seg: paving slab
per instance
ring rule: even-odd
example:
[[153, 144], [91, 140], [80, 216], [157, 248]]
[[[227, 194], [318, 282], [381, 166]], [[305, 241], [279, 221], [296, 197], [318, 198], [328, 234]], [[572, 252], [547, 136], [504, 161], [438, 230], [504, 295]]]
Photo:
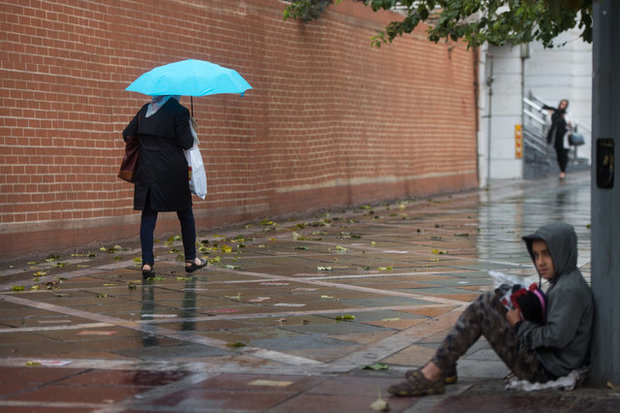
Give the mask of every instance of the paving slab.
[[405, 370], [425, 364], [466, 305], [481, 293], [493, 289], [490, 269], [527, 277], [535, 274], [520, 237], [546, 223], [563, 219], [575, 226], [579, 241], [578, 265], [588, 279], [590, 268], [590, 173], [576, 173], [560, 184], [554, 179], [537, 180], [534, 192], [529, 181], [495, 182], [490, 189], [353, 207], [290, 219], [264, 221], [206, 231], [199, 229], [200, 252], [209, 262], [209, 267], [188, 276], [179, 259], [182, 243], [168, 234], [158, 234], [154, 280], [141, 280], [136, 241], [117, 241], [99, 251], [82, 251], [70, 257], [51, 252], [33, 260], [0, 263], [0, 411], [126, 412], [364, 412], [381, 394], [393, 412], [515, 411], [608, 412], [620, 410], [620, 396], [617, 388], [599, 389], [583, 386], [574, 391], [522, 393], [503, 389], [509, 372], [482, 338], [458, 362], [459, 381], [443, 395], [424, 398], [398, 398], [387, 396], [386, 387], [401, 380]]

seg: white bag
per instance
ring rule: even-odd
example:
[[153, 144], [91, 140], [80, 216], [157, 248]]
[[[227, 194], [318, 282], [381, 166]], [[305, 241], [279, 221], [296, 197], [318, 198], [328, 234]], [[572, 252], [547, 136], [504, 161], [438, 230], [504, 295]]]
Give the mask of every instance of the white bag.
[[206, 173], [198, 144], [199, 144], [197, 137], [194, 134], [194, 145], [189, 149], [185, 151], [185, 156], [188, 164], [189, 174], [189, 184], [191, 192], [204, 200], [207, 193], [207, 182]]
[[519, 284], [526, 287], [538, 281], [532, 276], [524, 276], [513, 274], [509, 274], [503, 273], [499, 271], [492, 270], [487, 272], [493, 279], [493, 288], [496, 289], [503, 285], [507, 285], [511, 287], [516, 284]]

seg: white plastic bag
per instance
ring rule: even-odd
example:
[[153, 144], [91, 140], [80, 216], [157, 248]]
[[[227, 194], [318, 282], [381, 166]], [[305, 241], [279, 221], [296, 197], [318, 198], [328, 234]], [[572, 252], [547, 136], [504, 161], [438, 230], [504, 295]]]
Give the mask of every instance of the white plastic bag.
[[193, 193], [202, 199], [205, 199], [207, 192], [207, 183], [206, 172], [198, 144], [200, 144], [192, 128], [194, 136], [194, 145], [189, 149], [185, 151], [185, 156], [188, 164], [189, 174], [189, 184], [191, 192]]
[[488, 272], [493, 279], [493, 287], [494, 289], [498, 288], [502, 285], [507, 285], [512, 286], [516, 284], [519, 284], [526, 287], [537, 281], [534, 277], [526, 277], [513, 274], [507, 274], [497, 271], [492, 270]]
[[512, 287], [518, 284], [525, 288], [535, 282], [534, 278], [520, 276], [513, 274], [508, 274], [492, 270], [488, 272], [493, 279], [493, 288], [502, 292], [502, 297], [500, 297], [500, 301], [508, 311], [514, 309], [511, 299], [511, 295], [513, 294]]

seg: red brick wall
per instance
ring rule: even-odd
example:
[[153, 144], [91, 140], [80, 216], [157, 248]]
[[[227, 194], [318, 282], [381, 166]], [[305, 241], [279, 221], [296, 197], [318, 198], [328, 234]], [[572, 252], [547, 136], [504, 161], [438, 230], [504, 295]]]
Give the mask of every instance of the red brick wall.
[[[425, 39], [423, 29], [379, 49], [370, 47], [370, 37], [398, 14], [372, 12], [370, 8], [347, 0], [329, 9], [320, 20], [309, 24], [281, 20], [284, 3], [277, 0], [113, 0], [84, 2], [79, 0], [0, 0], [0, 83], [0, 258], [6, 258], [137, 236], [138, 213], [132, 210], [132, 186], [115, 177], [124, 146], [119, 133], [148, 97], [123, 90], [136, 77], [155, 66], [187, 58], [205, 59], [238, 70], [254, 88], [243, 97], [227, 95], [194, 98], [194, 114], [198, 121], [204, 160], [207, 166], [209, 193], [205, 201], [194, 199], [198, 229], [296, 212], [464, 189], [477, 186], [474, 74], [473, 53], [461, 45], [432, 44]], [[178, 231], [174, 214], [163, 214], [157, 231]]]

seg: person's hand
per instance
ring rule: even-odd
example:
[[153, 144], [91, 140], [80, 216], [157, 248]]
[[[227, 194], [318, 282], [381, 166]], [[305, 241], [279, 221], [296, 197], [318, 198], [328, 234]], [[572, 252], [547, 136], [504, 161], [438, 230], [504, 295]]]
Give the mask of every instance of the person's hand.
[[521, 315], [521, 313], [519, 309], [511, 309], [513, 310], [508, 310], [506, 314], [506, 319], [511, 326], [514, 327], [518, 322], [522, 320]]

